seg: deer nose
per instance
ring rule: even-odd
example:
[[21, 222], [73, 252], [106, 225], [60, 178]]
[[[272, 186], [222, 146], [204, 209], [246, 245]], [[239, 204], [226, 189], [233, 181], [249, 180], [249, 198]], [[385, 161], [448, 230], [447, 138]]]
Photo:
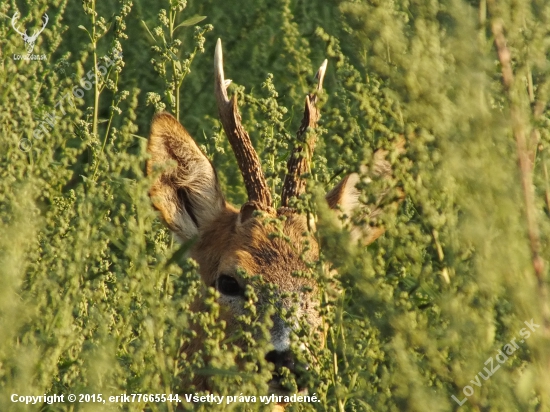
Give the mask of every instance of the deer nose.
[[285, 367], [289, 369], [289, 371], [295, 375], [298, 386], [298, 390], [301, 391], [306, 388], [302, 384], [300, 377], [300, 372], [309, 370], [309, 366], [307, 364], [303, 364], [297, 365], [294, 356], [290, 350], [282, 351], [273, 350], [266, 354], [265, 359], [269, 362], [273, 363], [275, 367], [275, 370], [273, 374], [273, 383], [279, 384], [282, 377], [280, 373], [282, 367]]
[[273, 363], [277, 372], [281, 367], [285, 367], [289, 369], [292, 373], [296, 373], [295, 366], [295, 362], [292, 353], [289, 351], [281, 351], [273, 350], [268, 353], [265, 357], [266, 361]]

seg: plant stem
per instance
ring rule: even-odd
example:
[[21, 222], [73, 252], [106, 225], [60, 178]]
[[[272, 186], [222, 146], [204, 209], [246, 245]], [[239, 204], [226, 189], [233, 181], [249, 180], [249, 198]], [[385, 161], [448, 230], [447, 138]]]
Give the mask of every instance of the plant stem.
[[[176, 63], [172, 58], [172, 70], [173, 92], [175, 100], [175, 112], [176, 118], [179, 122], [180, 104], [180, 98], [179, 94], [180, 86], [176, 74]], [[175, 21], [177, 13], [178, 12], [171, 7], [170, 8], [169, 22], [170, 40], [170, 44], [172, 44], [174, 39], [173, 38]]]
[[97, 52], [96, 29], [96, 15], [95, 8], [96, 4], [95, 0], [93, 0], [92, 5], [93, 12], [92, 15], [92, 43], [93, 51], [94, 69], [94, 73], [96, 80], [94, 84], [94, 111], [93, 120], [92, 133], [97, 136], [98, 132], [98, 122], [99, 100], [100, 96], [99, 87], [97, 79]]
[[[525, 215], [527, 226], [527, 232], [530, 244], [532, 264], [537, 279], [539, 294], [542, 305], [542, 316], [546, 334], [550, 336], [550, 311], [548, 305], [548, 294], [544, 274], [544, 262], [540, 254], [540, 236], [536, 216], [535, 196], [532, 175], [533, 165], [527, 144], [524, 122], [513, 91], [514, 77], [511, 61], [511, 54], [507, 46], [502, 21], [497, 18], [492, 21], [491, 28], [498, 57], [501, 64], [502, 80], [510, 105], [510, 112], [513, 133], [516, 144], [525, 209]], [[493, 6], [493, 0], [488, 3]]]
[[549, 215], [550, 215], [550, 180], [547, 165], [545, 160], [543, 163], [543, 168], [545, 180], [545, 200]]
[[[94, 181], [98, 170], [99, 164], [99, 159], [104, 152], [104, 151], [109, 134], [112, 122], [114, 115], [114, 111], [111, 111], [111, 112], [105, 132], [105, 133], [101, 149], [98, 155], [98, 160], [96, 163], [92, 177], [93, 182]], [[114, 107], [115, 105], [115, 96], [113, 96], [113, 101], [112, 99], [111, 106]], [[118, 84], [118, 72], [116, 75], [116, 79], [115, 84]]]

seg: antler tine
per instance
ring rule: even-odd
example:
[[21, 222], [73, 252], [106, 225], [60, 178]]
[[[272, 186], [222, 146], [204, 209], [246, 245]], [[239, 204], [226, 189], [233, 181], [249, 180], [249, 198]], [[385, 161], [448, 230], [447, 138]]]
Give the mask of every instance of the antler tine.
[[19, 12], [15, 12], [13, 16], [11, 21], [13, 29], [20, 35], [22, 36], [26, 35], [26, 29], [24, 33], [18, 30], [16, 26], [15, 27], [15, 22], [18, 18], [19, 16]]
[[318, 91], [321, 91], [323, 86], [324, 77], [326, 72], [328, 61], [329, 60], [325, 59], [315, 75], [315, 77], [318, 81], [317, 88]]
[[43, 32], [46, 26], [49, 21], [49, 16], [45, 13], [42, 17], [43, 21], [43, 25], [42, 27], [37, 34], [38, 35]]
[[31, 37], [31, 39], [36, 40], [39, 35], [43, 32], [49, 20], [49, 18], [47, 14], [42, 15], [43, 23], [42, 27], [35, 32]]
[[[287, 172], [282, 191], [281, 202], [281, 206], [285, 208], [289, 206], [289, 202], [292, 197], [297, 197], [305, 191], [306, 181], [300, 177], [310, 170], [309, 161], [313, 153], [317, 139], [316, 134], [310, 133], [308, 138], [307, 132], [308, 128], [315, 129], [320, 116], [320, 111], [316, 105], [319, 91], [321, 93], [328, 61], [325, 59], [316, 74], [317, 84], [317, 93], [312, 93], [306, 96], [304, 114], [301, 125], [297, 133], [297, 142], [287, 163]], [[305, 147], [306, 153], [303, 152]]]
[[258, 155], [254, 149], [248, 134], [242, 125], [241, 118], [238, 108], [236, 95], [230, 100], [227, 94], [227, 88], [232, 80], [224, 80], [223, 61], [223, 57], [221, 39], [218, 39], [216, 46], [214, 62], [215, 78], [215, 91], [220, 120], [233, 150], [243, 177], [247, 192], [249, 203], [262, 210], [271, 211], [272, 199], [266, 180], [263, 173]]

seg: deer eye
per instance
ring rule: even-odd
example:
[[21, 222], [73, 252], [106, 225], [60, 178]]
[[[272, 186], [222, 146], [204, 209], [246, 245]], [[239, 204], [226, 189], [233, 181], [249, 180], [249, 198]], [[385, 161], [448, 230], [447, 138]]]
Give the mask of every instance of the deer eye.
[[237, 296], [243, 294], [243, 290], [235, 278], [226, 275], [222, 275], [215, 281], [215, 288], [221, 293], [225, 295], [232, 296]]

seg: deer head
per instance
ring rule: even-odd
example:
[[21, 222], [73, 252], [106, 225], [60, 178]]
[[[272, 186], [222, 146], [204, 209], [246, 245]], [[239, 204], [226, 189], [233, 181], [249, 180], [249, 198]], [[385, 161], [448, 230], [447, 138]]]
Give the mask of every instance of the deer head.
[[[206, 285], [212, 286], [220, 292], [219, 300], [229, 333], [239, 328], [236, 318], [244, 312], [244, 291], [248, 281], [240, 273], [244, 272], [260, 276], [264, 282], [275, 285], [279, 299], [274, 306], [289, 310], [294, 302], [285, 295], [298, 296], [299, 305], [294, 312], [297, 319], [286, 320], [277, 313], [272, 316], [271, 349], [265, 358], [276, 365], [270, 387], [273, 392], [281, 391], [278, 370], [284, 366], [296, 373], [298, 369], [290, 352], [290, 335], [300, 320], [305, 321], [315, 330], [321, 323], [315, 299], [316, 283], [310, 278], [294, 276], [296, 271], [307, 271], [307, 263], [318, 260], [318, 247], [307, 218], [289, 207], [291, 198], [302, 195], [306, 185], [302, 175], [309, 170], [309, 161], [315, 145], [315, 133], [306, 133], [308, 128], [315, 129], [319, 116], [316, 93], [306, 96], [304, 116], [297, 137], [298, 142], [288, 162], [288, 170], [284, 183], [280, 208], [275, 210], [259, 159], [241, 122], [236, 96], [228, 98], [226, 89], [230, 82], [224, 78], [222, 49], [218, 39], [215, 54], [215, 93], [221, 122], [234, 152], [246, 186], [248, 201], [238, 209], [227, 203], [222, 193], [215, 169], [183, 126], [169, 113], [156, 114], [152, 122], [148, 148], [151, 157], [146, 168], [149, 174], [159, 167], [161, 171], [151, 187], [150, 194], [154, 207], [159, 210], [163, 220], [182, 243], [196, 238], [190, 254], [199, 263], [201, 276]], [[358, 192], [355, 186], [359, 179], [356, 174], [345, 177], [327, 196], [329, 206], [349, 215], [358, 203]], [[318, 93], [322, 90], [323, 79], [327, 65], [326, 59], [316, 74]], [[258, 288], [257, 293], [259, 309], [268, 300]], [[281, 218], [278, 230], [268, 222], [270, 218]], [[271, 236], [276, 230], [282, 232], [283, 236]], [[380, 234], [371, 234], [371, 241]]]
[[42, 15], [43, 23], [42, 27], [31, 36], [27, 36], [27, 30], [21, 32], [15, 25], [16, 20], [19, 16], [19, 12], [15, 12], [13, 16], [11, 21], [13, 29], [19, 34], [21, 35], [24, 41], [27, 46], [26, 48], [28, 53], [32, 53], [35, 43], [38, 37], [42, 32], [45, 28], [49, 20], [49, 18], [47, 14]]

